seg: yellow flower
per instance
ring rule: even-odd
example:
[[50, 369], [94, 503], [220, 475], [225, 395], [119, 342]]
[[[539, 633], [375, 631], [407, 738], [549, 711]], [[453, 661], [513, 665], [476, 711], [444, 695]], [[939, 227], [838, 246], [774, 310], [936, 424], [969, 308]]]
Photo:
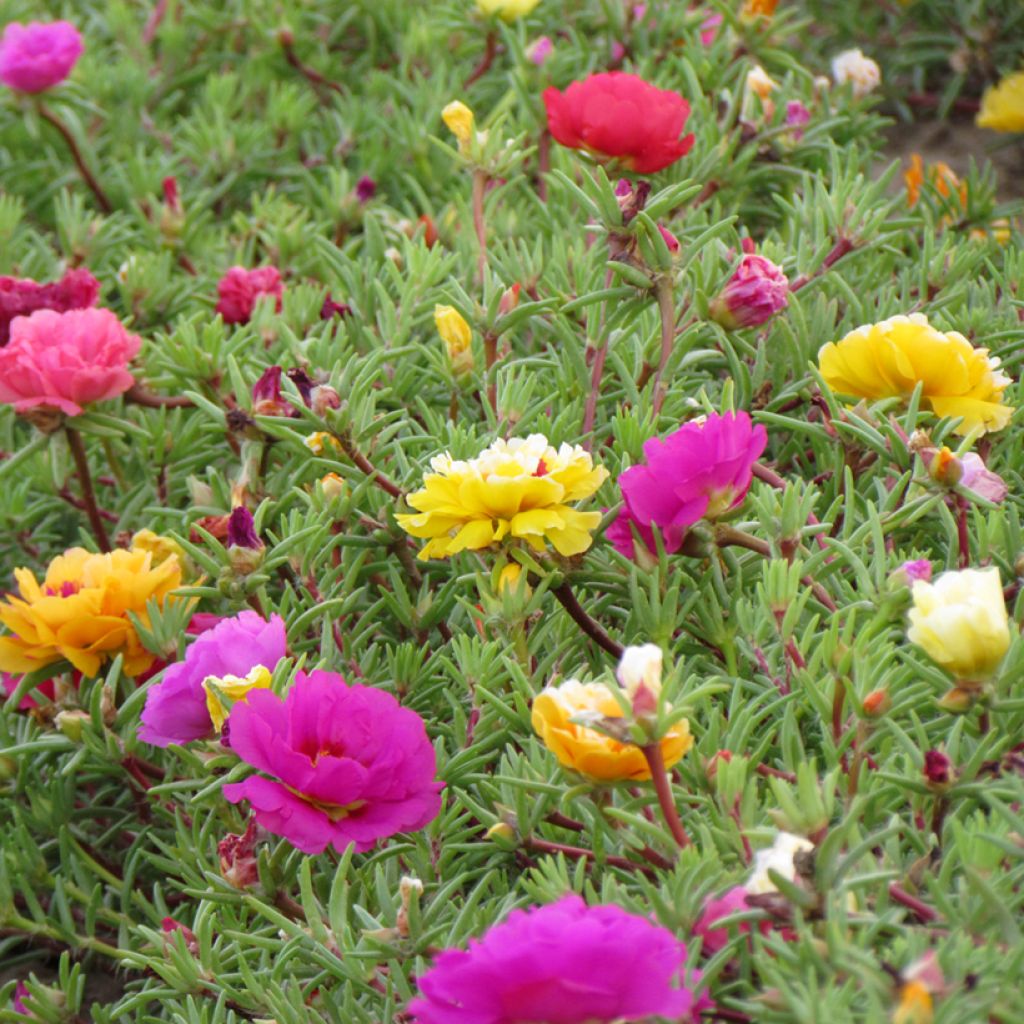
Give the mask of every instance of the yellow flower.
[[340, 451], [340, 446], [336, 438], [329, 433], [322, 431], [315, 431], [303, 439], [304, 445], [315, 455], [322, 455], [330, 448], [336, 451]]
[[152, 563], [155, 567], [171, 557], [176, 557], [181, 565], [184, 561], [185, 554], [179, 544], [170, 538], [157, 534], [149, 529], [144, 529], [135, 533], [132, 538], [132, 549], [138, 551], [148, 551], [152, 556]]
[[746, 85], [747, 90], [758, 96], [763, 101], [767, 101], [773, 91], [777, 88], [777, 84], [767, 73], [761, 65], [756, 65], [747, 72]]
[[541, 0], [476, 0], [478, 9], [485, 15], [497, 15], [507, 22], [512, 22], [531, 13], [538, 5]]
[[892, 1020], [893, 1024], [931, 1024], [934, 1018], [932, 998], [927, 986], [920, 981], [911, 981], [901, 987], [900, 1001], [893, 1014]]
[[[561, 765], [594, 780], [603, 782], [650, 779], [650, 772], [645, 757], [637, 745], [619, 742], [600, 732], [572, 722], [571, 718], [589, 713], [612, 718], [622, 718], [622, 709], [609, 688], [603, 684], [570, 680], [557, 687], [546, 687], [533, 701], [531, 724], [544, 743], [555, 755]], [[672, 768], [693, 745], [687, 720], [681, 720], [659, 741], [666, 768]]]
[[1003, 132], [1024, 132], [1024, 71], [1019, 71], [1006, 77], [995, 86], [987, 89], [983, 96], [980, 110], [976, 118], [977, 126]]
[[321, 478], [320, 482], [325, 496], [329, 499], [339, 498], [346, 494], [348, 489], [347, 484], [343, 477], [336, 473], [330, 472]]
[[930, 658], [953, 675], [960, 684], [983, 681], [995, 673], [1010, 645], [1010, 631], [999, 571], [995, 567], [982, 570], [969, 569], [945, 572], [932, 583], [917, 581], [912, 588], [913, 606], [909, 613], [908, 639], [922, 648]]
[[930, 326], [924, 314], [912, 314], [857, 328], [837, 343], [826, 343], [818, 353], [821, 373], [830, 388], [838, 393], [870, 399], [910, 395], [920, 381], [923, 385], [923, 396], [937, 416], [961, 418], [955, 432], [965, 435], [974, 431], [1002, 430], [1009, 422], [1014, 410], [1003, 403], [1003, 392], [1011, 382], [999, 369], [999, 360], [988, 355], [988, 349], [974, 348], [964, 336], [956, 332], [943, 333]]
[[416, 513], [395, 515], [399, 526], [414, 537], [429, 539], [418, 558], [446, 557], [465, 550], [480, 550], [510, 537], [525, 540], [534, 550], [543, 551], [548, 542], [563, 556], [579, 554], [591, 547], [591, 532], [600, 524], [600, 512], [580, 512], [566, 504], [591, 497], [608, 475], [604, 467], [594, 467], [590, 454], [579, 446], [551, 447], [543, 435], [535, 434], [523, 439], [497, 440], [472, 461], [453, 460], [448, 452], [431, 459], [432, 472], [425, 475], [422, 489], [408, 496], [407, 501]]
[[472, 332], [468, 323], [454, 307], [447, 305], [435, 305], [434, 318], [436, 329], [446, 347], [448, 356], [453, 368], [458, 372], [470, 371], [474, 365], [471, 346]]
[[0, 637], [0, 671], [25, 673], [65, 659], [86, 676], [95, 676], [104, 660], [123, 654], [125, 673], [135, 677], [150, 668], [156, 657], [144, 648], [128, 615], [133, 612], [143, 623], [148, 623], [146, 604], [151, 598], [162, 604], [181, 583], [181, 572], [177, 557], [172, 554], [157, 565], [150, 551], [120, 549], [107, 554], [93, 554], [81, 548], [72, 548], [51, 562], [41, 585], [29, 569], [15, 569], [20, 597], [9, 595], [0, 606], [0, 621], [14, 635]]
[[221, 732], [230, 710], [230, 706], [225, 706], [221, 698], [226, 698], [232, 702], [244, 702], [252, 689], [267, 689], [271, 687], [272, 677], [270, 670], [262, 665], [256, 665], [243, 677], [228, 675], [221, 677], [209, 676], [204, 679], [202, 684], [206, 694], [207, 708], [216, 732]]
[[446, 105], [442, 112], [442, 120], [458, 141], [460, 151], [465, 150], [471, 140], [474, 127], [474, 116], [472, 110], [460, 101], [453, 101]]

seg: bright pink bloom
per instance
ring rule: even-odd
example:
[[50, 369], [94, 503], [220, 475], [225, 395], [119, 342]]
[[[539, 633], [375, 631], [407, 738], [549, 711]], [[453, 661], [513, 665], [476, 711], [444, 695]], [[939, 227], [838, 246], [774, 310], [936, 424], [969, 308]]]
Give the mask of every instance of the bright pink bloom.
[[408, 1006], [417, 1024], [609, 1024], [613, 1021], [641, 1021], [656, 1016], [677, 1021], [696, 1020], [702, 1010], [712, 1005], [706, 995], [695, 992], [700, 972], [686, 972], [686, 947], [668, 930], [615, 905], [588, 906], [574, 893], [546, 906], [515, 911], [479, 939], [471, 939], [466, 950], [445, 950], [434, 959], [434, 966], [419, 979], [420, 996]]
[[251, 691], [246, 702], [233, 705], [228, 721], [232, 748], [244, 761], [274, 778], [256, 775], [222, 788], [229, 802], [250, 801], [258, 824], [309, 854], [322, 853], [330, 844], [341, 853], [353, 842], [358, 853], [371, 849], [378, 839], [423, 828], [440, 813], [442, 783], [436, 781], [436, 758], [421, 717], [384, 691], [360, 685], [347, 685], [339, 674], [318, 670], [307, 675], [301, 671], [283, 699], [266, 689]]
[[704, 20], [701, 25], [700, 37], [701, 43], [704, 47], [710, 47], [714, 42], [718, 34], [719, 29], [724, 19], [721, 13], [716, 12], [708, 15]]
[[84, 406], [116, 397], [133, 385], [134, 379], [127, 366], [139, 350], [142, 339], [127, 331], [114, 314], [106, 309], [84, 309], [60, 313], [42, 309], [26, 317], [16, 317], [11, 324], [9, 344], [0, 351], [0, 402], [13, 405], [18, 413], [40, 406], [58, 410], [70, 416], [81, 415]]
[[206, 738], [213, 733], [203, 681], [209, 676], [221, 678], [227, 675], [243, 677], [254, 667], [262, 665], [272, 671], [286, 652], [286, 634], [283, 620], [275, 614], [268, 622], [254, 611], [246, 610], [233, 617], [224, 619], [196, 639], [188, 648], [183, 659], [167, 668], [161, 680], [148, 689], [138, 734], [142, 741], [161, 747]]
[[82, 37], [74, 25], [66, 21], [47, 22], [31, 22], [25, 25], [15, 22], [8, 23], [0, 40], [0, 81], [12, 89], [26, 93], [39, 93], [51, 88], [67, 78], [84, 49]]
[[270, 266], [250, 270], [240, 266], [234, 266], [225, 273], [218, 284], [218, 294], [219, 298], [215, 311], [221, 315], [227, 324], [243, 324], [248, 322], [252, 315], [256, 302], [262, 296], [267, 295], [276, 296], [276, 310], [281, 310], [282, 284], [280, 274], [276, 267]]
[[692, 134], [681, 137], [690, 112], [689, 103], [676, 92], [659, 89], [638, 76], [621, 71], [592, 74], [587, 79], [570, 84], [564, 93], [551, 86], [543, 92], [550, 133], [561, 145], [586, 151], [601, 161], [614, 160], [635, 173], [650, 174], [662, 170], [689, 152], [695, 139]]
[[58, 312], [88, 308], [95, 305], [99, 295], [100, 285], [96, 278], [85, 268], [68, 270], [59, 281], [44, 284], [28, 279], [0, 276], [0, 347], [8, 343], [10, 322], [17, 316], [27, 316], [40, 309], [48, 309]]
[[[718, 923], [723, 919], [752, 909], [747, 902], [748, 893], [743, 886], [735, 886], [719, 897], [706, 899], [701, 914], [693, 928], [694, 933], [702, 938], [702, 951], [707, 955], [714, 955], [727, 944], [730, 938], [731, 929]], [[747, 933], [751, 930], [749, 923], [743, 922], [734, 927], [741, 933]], [[771, 930], [771, 924], [768, 920], [760, 923], [762, 933]]]
[[745, 252], [736, 271], [721, 293], [711, 303], [710, 316], [728, 329], [752, 327], [761, 325], [787, 306], [789, 289], [788, 279], [780, 267], [765, 257], [749, 252]]
[[682, 546], [687, 530], [702, 518], [714, 519], [724, 515], [743, 501], [751, 484], [753, 465], [767, 446], [767, 433], [762, 425], [754, 426], [747, 412], [711, 414], [702, 420], [688, 422], [664, 439], [650, 438], [644, 445], [645, 462], [629, 468], [618, 477], [625, 507], [605, 534], [620, 553], [631, 558], [636, 557], [632, 527], [651, 552], [657, 551], [652, 528], [658, 526], [666, 552], [676, 552]]

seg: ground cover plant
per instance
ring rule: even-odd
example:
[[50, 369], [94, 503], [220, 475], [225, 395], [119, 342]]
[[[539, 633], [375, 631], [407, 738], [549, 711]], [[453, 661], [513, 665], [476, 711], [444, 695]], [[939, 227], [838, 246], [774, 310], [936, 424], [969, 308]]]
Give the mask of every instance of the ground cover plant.
[[[609, 1024], [620, 1021], [1018, 1022], [1024, 959], [1024, 727], [1020, 400], [1024, 297], [1019, 194], [1024, 120], [1024, 10], [1016, 0], [905, 2], [586, 0], [32, 2], [8, 0], [0, 14], [0, 547], [5, 591], [0, 600], [0, 1020], [388, 1024]], [[944, 131], [951, 151], [902, 152], [920, 118]]]

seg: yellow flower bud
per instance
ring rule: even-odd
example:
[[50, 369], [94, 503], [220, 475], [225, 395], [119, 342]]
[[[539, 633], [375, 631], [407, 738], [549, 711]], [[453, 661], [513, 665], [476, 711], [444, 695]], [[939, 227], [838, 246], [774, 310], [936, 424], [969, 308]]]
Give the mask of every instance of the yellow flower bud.
[[336, 473], [331, 472], [325, 475], [320, 481], [325, 497], [332, 499], [342, 497], [347, 491], [347, 485], [343, 477]]
[[506, 22], [510, 23], [529, 14], [539, 4], [540, 0], [477, 0], [477, 7], [484, 15], [496, 15]]
[[436, 328], [448, 351], [449, 356], [453, 361], [471, 347], [472, 332], [468, 323], [454, 307], [449, 305], [436, 305], [434, 311], [434, 319]]
[[943, 573], [934, 583], [919, 581], [913, 585], [913, 606], [909, 613], [908, 639], [919, 646], [938, 664], [962, 684], [983, 681], [995, 673], [1010, 645], [1010, 631], [999, 571], [995, 567], [983, 570], [968, 569]]
[[[522, 566], [515, 562], [511, 562], [502, 569], [499, 575], [497, 587], [499, 593], [503, 593], [508, 589], [514, 591], [518, 589], [522, 575]], [[532, 591], [527, 583], [526, 590], [528, 595]]]
[[[622, 742], [571, 720], [587, 713], [596, 714], [609, 719], [623, 718], [622, 709], [607, 685], [596, 683], [585, 684], [575, 680], [570, 680], [557, 687], [548, 687], [534, 699], [531, 719], [534, 729], [563, 766], [589, 778], [600, 782], [648, 780], [650, 771], [642, 750], [634, 744]], [[672, 768], [693, 745], [688, 723], [685, 719], [674, 724], [661, 740], [660, 745], [666, 768]]]
[[202, 685], [206, 693], [207, 708], [216, 731], [220, 733], [231, 709], [222, 702], [222, 697], [234, 702], [245, 701], [249, 692], [254, 689], [269, 689], [272, 681], [271, 671], [263, 665], [256, 665], [243, 677], [228, 675], [222, 677], [210, 676], [205, 678]]
[[453, 101], [443, 108], [442, 115], [444, 123], [457, 139], [460, 151], [465, 151], [472, 138], [474, 127], [474, 116], [472, 110], [460, 101]]

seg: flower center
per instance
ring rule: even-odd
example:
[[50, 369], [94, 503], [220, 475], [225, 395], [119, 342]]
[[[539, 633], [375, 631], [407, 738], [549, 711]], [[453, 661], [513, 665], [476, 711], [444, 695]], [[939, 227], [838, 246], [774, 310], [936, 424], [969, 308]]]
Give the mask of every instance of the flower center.
[[729, 510], [732, 506], [736, 497], [734, 490], [728, 487], [722, 490], [713, 491], [709, 492], [709, 503], [703, 518], [711, 520], [719, 517]]
[[548, 468], [543, 458], [538, 461], [537, 467], [532, 475], [536, 477], [546, 476], [548, 472]]
[[290, 786], [285, 787], [305, 803], [325, 814], [332, 823], [336, 823], [367, 805], [367, 800], [357, 800], [345, 805], [341, 805], [316, 799]]
[[58, 596], [64, 598], [72, 596], [80, 591], [83, 584], [79, 581], [64, 581], [57, 587], [53, 585], [47, 585], [44, 589], [44, 593], [48, 596]]

